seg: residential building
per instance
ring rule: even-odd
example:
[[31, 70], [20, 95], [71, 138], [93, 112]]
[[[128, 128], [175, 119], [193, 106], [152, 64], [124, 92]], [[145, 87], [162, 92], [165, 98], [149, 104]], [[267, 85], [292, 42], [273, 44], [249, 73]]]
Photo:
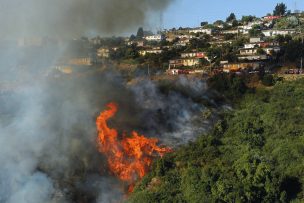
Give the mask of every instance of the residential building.
[[99, 48], [97, 51], [97, 56], [100, 58], [109, 58], [110, 54], [110, 50], [107, 48]]
[[272, 16], [264, 16], [263, 19], [265, 21], [271, 21], [276, 20], [281, 18], [281, 16], [274, 16], [270, 15]]
[[265, 55], [245, 55], [241, 56], [243, 55], [238, 56], [238, 60], [243, 61], [261, 61], [268, 60], [270, 57], [268, 55], [264, 54]]
[[235, 30], [224, 30], [220, 33], [225, 34], [238, 34], [239, 32], [239, 30], [237, 29]]
[[297, 32], [296, 31], [295, 29], [271, 29], [273, 30], [269, 29], [271, 30], [262, 30], [262, 33], [267, 37], [271, 37], [279, 35], [287, 36], [285, 35], [291, 35]]
[[230, 72], [236, 72], [245, 70], [250, 69], [258, 69], [262, 67], [262, 63], [256, 62], [252, 62], [248, 63], [234, 63], [224, 64], [223, 67], [223, 72], [229, 73]]
[[68, 65], [84, 66], [89, 66], [93, 65], [93, 61], [91, 57], [79, 57], [77, 58], [73, 58], [69, 60]]
[[199, 58], [184, 58], [182, 59], [183, 65], [183, 66], [190, 67], [199, 66], [201, 61]]
[[146, 50], [140, 50], [139, 53], [141, 56], [144, 56], [148, 54], [160, 54], [164, 51], [160, 49], [148, 49]]
[[256, 48], [241, 48], [240, 50], [239, 48], [240, 54], [241, 55], [253, 55], [257, 54], [258, 49]]
[[199, 27], [195, 28], [189, 29], [189, 33], [196, 33], [194, 34], [199, 33], [211, 35], [213, 34], [213, 30], [211, 29], [207, 29], [202, 27]]
[[196, 58], [200, 59], [205, 58], [207, 60], [209, 60], [207, 56], [204, 52], [198, 52], [194, 51], [196, 52], [189, 52], [181, 53], [181, 57], [182, 59], [189, 58]]
[[261, 37], [251, 37], [250, 39], [250, 43], [258, 43], [263, 41]]
[[173, 68], [182, 67], [183, 65], [183, 60], [181, 59], [173, 59], [175, 60], [170, 60], [169, 63], [169, 69]]
[[150, 41], [162, 41], [164, 38], [164, 36], [159, 34], [155, 35], [149, 35], [144, 37], [145, 40]]

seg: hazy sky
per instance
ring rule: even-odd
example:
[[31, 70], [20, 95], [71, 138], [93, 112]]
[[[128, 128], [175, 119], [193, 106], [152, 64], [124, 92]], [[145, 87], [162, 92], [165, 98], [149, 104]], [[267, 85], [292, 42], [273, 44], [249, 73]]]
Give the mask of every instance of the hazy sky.
[[207, 21], [212, 22], [218, 19], [225, 19], [233, 11], [239, 19], [242, 15], [247, 15], [249, 14], [258, 16], [262, 16], [273, 11], [274, 8], [277, 3], [282, 2], [286, 4], [288, 8], [293, 11], [295, 9], [295, 5], [299, 10], [304, 10], [304, 0], [242, 0], [179, 0], [175, 0], [175, 1], [164, 15], [163, 20], [163, 24], [164, 28], [193, 26], [198, 26], [201, 21]]

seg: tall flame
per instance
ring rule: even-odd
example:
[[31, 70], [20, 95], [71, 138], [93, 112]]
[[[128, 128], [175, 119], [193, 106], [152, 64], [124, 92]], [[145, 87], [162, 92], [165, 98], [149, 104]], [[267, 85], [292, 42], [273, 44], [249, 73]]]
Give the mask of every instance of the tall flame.
[[[148, 171], [152, 163], [153, 159], [156, 155], [162, 156], [167, 153], [171, 151], [171, 149], [166, 147], [162, 148], [157, 146], [158, 139], [152, 138], [148, 138], [133, 131], [130, 136], [123, 135], [120, 140], [118, 133], [116, 129], [112, 129], [107, 125], [107, 121], [111, 118], [114, 117], [118, 110], [118, 106], [114, 103], [109, 103], [106, 110], [102, 112], [96, 121], [97, 131], [98, 131], [97, 146], [99, 151], [106, 156], [109, 168], [111, 172], [121, 180], [126, 182], [132, 185], [135, 181], [142, 178]], [[129, 190], [133, 190], [131, 187]]]

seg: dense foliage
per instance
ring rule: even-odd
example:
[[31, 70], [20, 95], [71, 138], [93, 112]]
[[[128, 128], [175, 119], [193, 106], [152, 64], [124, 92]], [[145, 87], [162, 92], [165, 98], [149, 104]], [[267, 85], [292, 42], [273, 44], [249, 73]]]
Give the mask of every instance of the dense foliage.
[[304, 172], [303, 168], [304, 158], [304, 126], [302, 122], [304, 115], [303, 103], [304, 99], [304, 79], [293, 82], [279, 82], [271, 90], [258, 90], [254, 93], [247, 93], [237, 105], [233, 111], [226, 112], [222, 119], [214, 128], [213, 132], [207, 135], [203, 135], [195, 142], [181, 148], [175, 152], [160, 159], [154, 164], [152, 172], [148, 175], [138, 184], [130, 198], [129, 202], [292, 202], [304, 202], [304, 192], [302, 186], [304, 182]]
[[277, 4], [273, 12], [273, 15], [278, 16], [282, 16], [286, 13], [287, 7], [284, 3], [280, 3], [278, 4]]

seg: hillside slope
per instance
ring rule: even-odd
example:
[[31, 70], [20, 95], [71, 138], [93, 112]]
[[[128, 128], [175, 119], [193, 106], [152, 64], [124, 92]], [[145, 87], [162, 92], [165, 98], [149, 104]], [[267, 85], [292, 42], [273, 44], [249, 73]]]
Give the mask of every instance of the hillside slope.
[[304, 79], [292, 82], [283, 82], [276, 84], [274, 88], [269, 90], [259, 90], [254, 93], [247, 93], [235, 110], [226, 113], [210, 134], [201, 136], [197, 141], [181, 148], [175, 152], [155, 162], [152, 172], [139, 183], [128, 202], [304, 202], [304, 196], [303, 184], [304, 180], [304, 106]]

